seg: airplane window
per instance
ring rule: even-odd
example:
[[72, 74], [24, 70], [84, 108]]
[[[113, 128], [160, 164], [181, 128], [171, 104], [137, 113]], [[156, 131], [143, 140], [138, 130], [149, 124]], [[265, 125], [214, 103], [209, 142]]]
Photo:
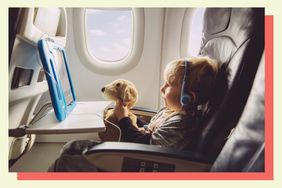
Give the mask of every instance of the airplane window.
[[102, 61], [111, 62], [118, 61], [124, 59], [131, 51], [132, 46], [133, 30], [133, 18], [132, 9], [125, 8], [123, 9], [92, 9], [88, 8], [90, 9], [86, 9], [86, 40], [87, 48], [90, 54], [96, 58]]
[[192, 18], [191, 29], [191, 31], [188, 42], [188, 55], [191, 56], [197, 56], [199, 52], [200, 48], [202, 35], [203, 23], [203, 18], [205, 10], [205, 8], [198, 8], [195, 12]]

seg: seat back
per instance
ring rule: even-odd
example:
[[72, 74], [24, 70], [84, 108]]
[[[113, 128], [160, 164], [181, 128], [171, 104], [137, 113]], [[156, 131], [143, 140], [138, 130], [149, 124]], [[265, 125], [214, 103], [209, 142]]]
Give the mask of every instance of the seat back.
[[255, 78], [254, 84], [247, 102], [242, 115], [235, 129], [223, 148], [215, 162], [211, 170], [214, 171], [264, 171], [264, 131], [265, 126], [264, 122], [265, 118], [264, 116], [265, 98], [264, 94], [265, 90], [264, 73], [264, 60], [260, 64], [258, 71]]
[[[35, 139], [35, 135], [26, 135], [24, 130], [29, 124], [34, 116], [35, 109], [43, 93], [48, 92], [48, 86], [46, 81], [44, 78], [44, 70], [43, 70], [37, 48], [37, 40], [48, 37], [65, 43], [66, 29], [66, 16], [65, 9], [60, 8], [61, 14], [46, 17], [44, 13], [47, 8], [31, 8], [9, 8], [9, 55], [10, 59], [9, 64], [9, 159], [10, 164], [14, 163], [25, 152], [31, 148]], [[51, 23], [59, 17], [58, 26], [57, 26], [50, 24], [37, 24], [43, 20], [44, 23]], [[58, 32], [53, 35], [49, 35], [46, 31], [53, 28], [49, 27], [51, 25], [55, 28], [54, 30]], [[56, 12], [58, 8], [49, 8], [51, 10], [55, 9]]]
[[259, 63], [261, 59], [264, 48], [264, 9], [260, 8], [208, 8], [205, 13], [204, 18], [204, 23], [202, 43], [200, 54], [202, 55], [206, 55], [219, 60], [224, 63], [229, 74], [227, 92], [222, 94], [222, 100], [218, 106], [211, 106], [204, 118], [203, 129], [197, 141], [197, 151], [211, 158], [215, 159], [223, 147], [230, 132], [236, 125], [240, 117], [250, 92], [257, 69]]

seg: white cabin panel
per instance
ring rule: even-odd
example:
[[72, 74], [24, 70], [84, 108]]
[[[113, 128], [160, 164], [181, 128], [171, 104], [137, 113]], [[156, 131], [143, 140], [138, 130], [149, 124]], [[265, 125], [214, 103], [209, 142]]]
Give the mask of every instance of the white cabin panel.
[[[104, 100], [101, 90], [102, 87], [116, 79], [121, 78], [132, 81], [138, 89], [139, 95], [139, 99], [137, 105], [138, 106], [154, 109], [158, 109], [159, 106], [158, 101], [159, 97], [160, 77], [161, 48], [162, 42], [162, 35], [164, 12], [163, 8], [150, 8], [144, 10], [145, 14], [145, 28], [144, 47], [142, 55], [137, 65], [127, 73], [114, 76], [103, 75], [95, 73], [85, 67], [81, 61], [75, 49], [73, 25], [76, 25], [72, 19], [68, 19], [68, 34], [66, 48], [69, 63], [78, 101], [89, 101]], [[72, 18], [73, 10], [67, 9], [68, 18]]]

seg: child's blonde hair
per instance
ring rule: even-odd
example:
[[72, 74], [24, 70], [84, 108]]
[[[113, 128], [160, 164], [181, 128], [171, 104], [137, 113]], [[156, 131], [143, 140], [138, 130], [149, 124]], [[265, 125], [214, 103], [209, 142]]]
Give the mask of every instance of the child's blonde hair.
[[[188, 71], [188, 89], [196, 94], [196, 98], [194, 104], [198, 105], [207, 102], [214, 91], [214, 88], [216, 80], [217, 74], [219, 70], [220, 63], [215, 60], [208, 57], [191, 57], [187, 59], [190, 63]], [[171, 84], [177, 84], [180, 86], [182, 85], [185, 68], [184, 62], [183, 58], [178, 60], [175, 60], [170, 62], [166, 67], [164, 73], [165, 79]]]

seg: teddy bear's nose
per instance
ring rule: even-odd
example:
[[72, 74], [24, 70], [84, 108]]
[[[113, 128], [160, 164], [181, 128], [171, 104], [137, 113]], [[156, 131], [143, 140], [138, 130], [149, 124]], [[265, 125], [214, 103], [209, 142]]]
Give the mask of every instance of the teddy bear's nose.
[[105, 87], [104, 86], [101, 90], [103, 93], [105, 91]]

